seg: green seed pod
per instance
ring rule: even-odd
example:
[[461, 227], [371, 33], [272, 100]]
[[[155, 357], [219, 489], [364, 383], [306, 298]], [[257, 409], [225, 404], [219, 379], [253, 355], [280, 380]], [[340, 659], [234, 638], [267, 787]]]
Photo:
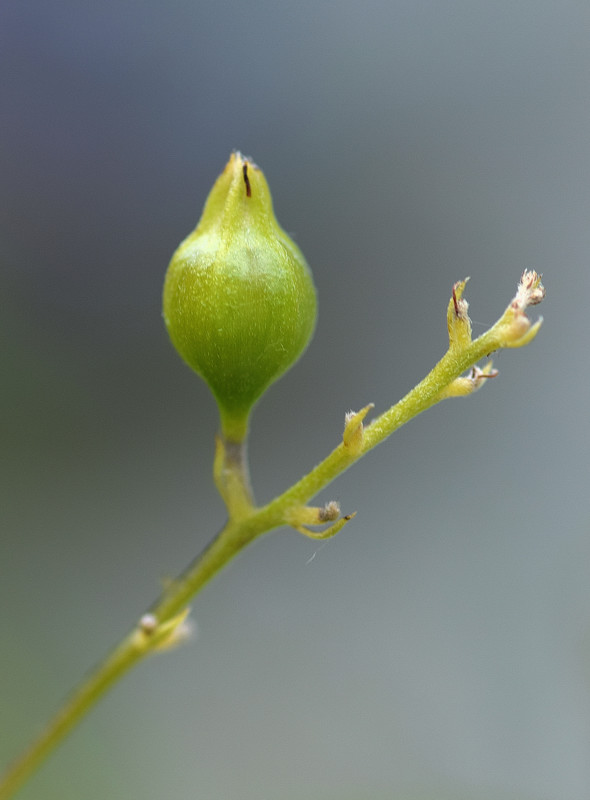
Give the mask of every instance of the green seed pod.
[[165, 279], [163, 303], [165, 323], [172, 342], [183, 359], [207, 382], [218, 403], [223, 433], [227, 440], [241, 441], [246, 436], [249, 414], [254, 404], [272, 382], [281, 376], [301, 355], [312, 335], [316, 317], [316, 295], [310, 271], [300, 250], [278, 224], [273, 211], [271, 196], [263, 173], [252, 161], [235, 152], [210, 192], [197, 228], [181, 244], [173, 256]]

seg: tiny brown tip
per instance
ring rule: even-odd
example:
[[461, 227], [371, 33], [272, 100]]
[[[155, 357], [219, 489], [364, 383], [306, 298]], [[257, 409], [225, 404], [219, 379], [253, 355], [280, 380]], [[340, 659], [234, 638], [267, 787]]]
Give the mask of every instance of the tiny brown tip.
[[456, 283], [453, 287], [452, 292], [452, 297], [454, 305], [455, 313], [456, 316], [458, 317], [460, 314], [457, 296], [456, 295], [456, 288], [457, 284]]
[[243, 165], [243, 174], [244, 180], [246, 187], [246, 196], [251, 198], [251, 187], [248, 174], [248, 164], [246, 161]]

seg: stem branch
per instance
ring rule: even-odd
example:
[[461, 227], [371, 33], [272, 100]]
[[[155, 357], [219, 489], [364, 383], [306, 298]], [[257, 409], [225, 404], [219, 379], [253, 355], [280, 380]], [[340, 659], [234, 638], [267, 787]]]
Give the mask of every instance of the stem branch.
[[396, 404], [376, 418], [363, 432], [358, 447], [352, 449], [342, 442], [319, 464], [284, 493], [263, 507], [255, 507], [249, 484], [245, 436], [234, 442], [222, 436], [218, 440], [214, 469], [215, 481], [228, 508], [229, 520], [220, 533], [183, 574], [169, 585], [152, 609], [70, 697], [40, 736], [8, 770], [0, 781], [0, 800], [8, 800], [74, 726], [112, 685], [148, 654], [173, 642], [176, 625], [175, 618], [183, 612], [192, 598], [249, 543], [259, 536], [296, 518], [288, 512], [304, 504], [353, 463], [411, 419], [443, 398], [445, 389], [464, 371], [484, 356], [501, 347], [519, 347], [531, 341], [538, 329], [540, 321], [532, 327], [524, 315], [525, 305], [539, 302], [544, 291], [537, 274], [524, 272], [517, 296], [502, 317], [489, 331], [473, 341], [465, 304], [461, 297], [465, 282], [455, 285], [448, 313], [450, 348], [434, 368], [418, 385]]

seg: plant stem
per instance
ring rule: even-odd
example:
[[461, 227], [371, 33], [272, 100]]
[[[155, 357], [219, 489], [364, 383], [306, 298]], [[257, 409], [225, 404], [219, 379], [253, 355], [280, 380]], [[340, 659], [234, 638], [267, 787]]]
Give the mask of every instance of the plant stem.
[[[304, 504], [353, 463], [408, 421], [440, 400], [442, 391], [464, 371], [493, 350], [506, 346], [520, 346], [514, 340], [506, 341], [506, 319], [511, 320], [514, 313], [509, 306], [503, 318], [487, 332], [474, 341], [469, 340], [459, 349], [451, 347], [426, 378], [395, 405], [375, 419], [364, 431], [362, 446], [353, 453], [342, 442], [316, 467], [284, 493], [263, 507], [255, 507], [251, 498], [244, 442], [238, 447], [220, 437], [214, 470], [216, 482], [227, 504], [230, 518], [223, 530], [183, 574], [170, 585], [149, 612], [150, 628], [142, 627], [142, 620], [69, 698], [41, 735], [8, 770], [0, 782], [0, 800], [8, 800], [74, 726], [106, 692], [114, 684], [133, 666], [155, 649], [172, 628], [166, 627], [204, 586], [248, 544], [260, 535], [284, 524], [291, 508]], [[520, 341], [527, 344], [537, 330], [532, 331]]]
[[481, 336], [460, 354], [448, 351], [428, 375], [401, 400], [379, 416], [365, 428], [363, 444], [359, 454], [351, 455], [343, 443], [339, 444], [326, 458], [289, 489], [264, 507], [257, 513], [281, 517], [289, 506], [306, 503], [340, 474], [369, 451], [382, 442], [408, 421], [437, 403], [443, 389], [464, 371], [497, 347], [491, 334], [493, 329]]
[[11, 797], [46, 757], [63, 739], [66, 735], [107, 690], [119, 679], [142, 657], [143, 653], [133, 646], [130, 634], [96, 670], [78, 690], [73, 693], [40, 736], [7, 771], [0, 786], [0, 800]]
[[[116, 648], [71, 696], [50, 722], [40, 736], [20, 758], [11, 765], [0, 783], [0, 800], [6, 800], [11, 797], [52, 751], [107, 691], [136, 664], [151, 652], [148, 642], [139, 635], [139, 628], [134, 628]], [[180, 578], [171, 585], [152, 609], [151, 614], [160, 622], [166, 621], [186, 605], [187, 601], [195, 594], [218, 572], [251, 540], [246, 525], [236, 528], [235, 524], [229, 523], [218, 536]]]

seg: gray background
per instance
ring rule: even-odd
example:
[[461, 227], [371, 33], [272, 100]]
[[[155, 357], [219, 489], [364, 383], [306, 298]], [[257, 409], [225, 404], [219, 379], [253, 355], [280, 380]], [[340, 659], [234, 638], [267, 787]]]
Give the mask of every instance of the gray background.
[[322, 494], [359, 515], [333, 542], [319, 546], [290, 531], [277, 532], [248, 551], [193, 604], [200, 635], [191, 645], [145, 664], [110, 695], [22, 792], [23, 800], [173, 799], [234, 800], [472, 799], [586, 800], [590, 794], [590, 555], [588, 499], [588, 314], [590, 234], [590, 6], [584, 2], [373, 1], [27, 2], [5, 0], [0, 11], [2, 477], [0, 583], [0, 760], [14, 756], [67, 692], [154, 599], [160, 578], [178, 572], [223, 524], [224, 512], [210, 476], [216, 410], [207, 390], [171, 350], [160, 317], [161, 286], [169, 256], [198, 219], [206, 194], [233, 147], [249, 154], [265, 169], [280, 222], [294, 235], [313, 269], [321, 303], [317, 332], [305, 358], [261, 402], [254, 417], [251, 446], [253, 481], [260, 502], [287, 487], [338, 443], [345, 411], [374, 401], [379, 412], [398, 399], [427, 372], [446, 348], [445, 310], [452, 283], [466, 275], [475, 333], [500, 316], [524, 267], [543, 271], [548, 291], [541, 334], [530, 348], [497, 355], [501, 376], [469, 400], [447, 401], [407, 426]]

